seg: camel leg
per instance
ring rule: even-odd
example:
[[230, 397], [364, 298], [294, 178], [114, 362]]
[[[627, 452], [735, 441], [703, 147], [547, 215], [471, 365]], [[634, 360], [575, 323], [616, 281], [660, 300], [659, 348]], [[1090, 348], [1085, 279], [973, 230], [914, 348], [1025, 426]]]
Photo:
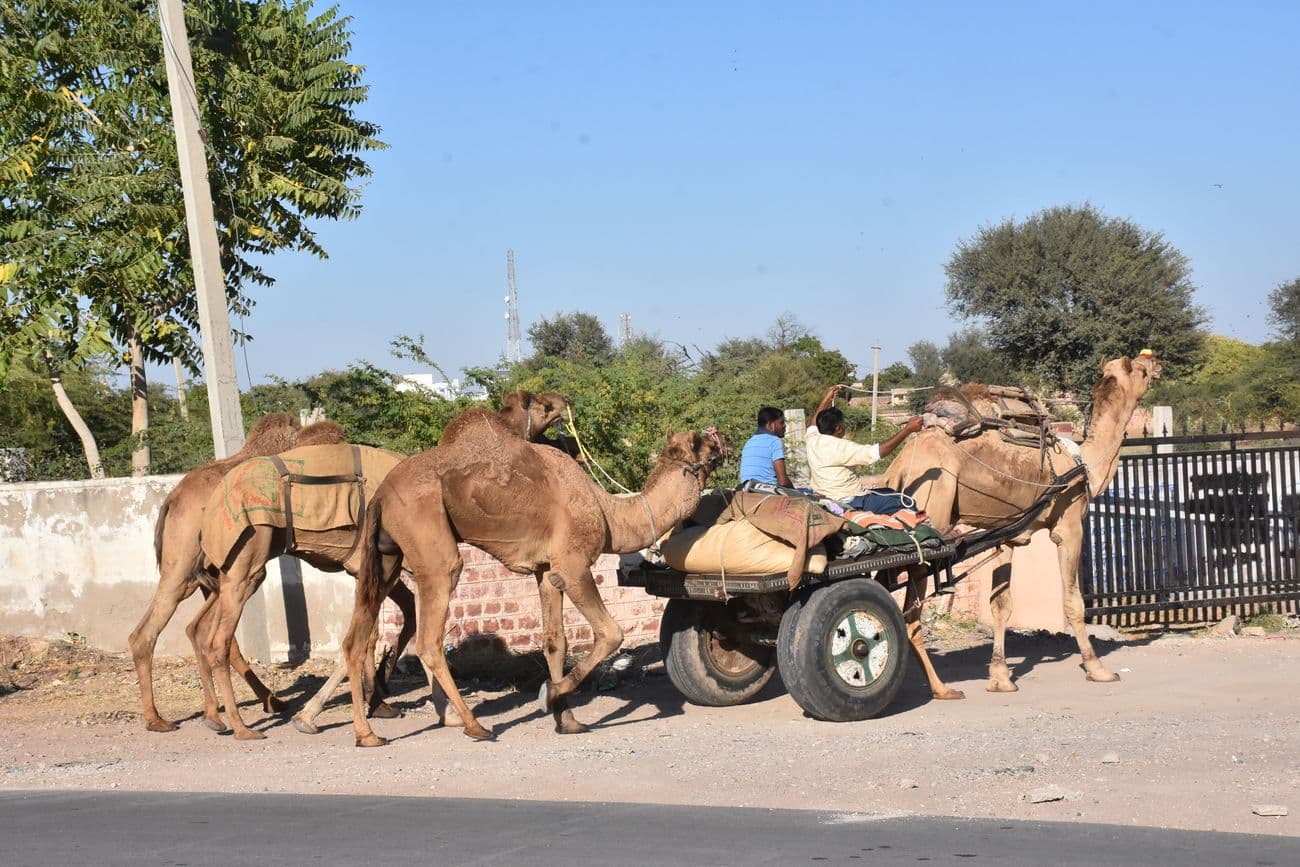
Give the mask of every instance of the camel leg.
[[371, 699], [370, 716], [380, 718], [394, 718], [401, 715], [383, 700], [389, 695], [388, 684], [398, 661], [407, 645], [415, 634], [417, 621], [414, 595], [407, 585], [399, 579], [394, 584], [388, 596], [398, 607], [402, 615], [402, 626], [394, 646], [377, 668], [375, 675], [375, 688]]
[[[291, 720], [296, 730], [308, 734], [319, 734], [319, 729], [314, 722], [348, 674], [348, 655], [343, 651], [335, 668], [326, 682]], [[412, 606], [414, 598], [409, 589], [399, 581], [389, 593], [389, 598], [393, 598], [403, 610], [404, 619], [402, 631], [397, 643], [398, 651], [405, 646], [414, 630], [415, 618]], [[376, 681], [372, 688], [370, 704], [370, 716], [381, 718], [395, 718], [401, 714], [376, 697], [382, 683], [386, 684], [393, 668], [392, 664], [381, 666], [382, 672], [376, 672]], [[395, 558], [390, 557], [385, 571], [391, 571], [391, 563]], [[387, 713], [377, 708], [387, 709]]]
[[927, 577], [924, 572], [916, 570], [907, 573], [907, 589], [903, 608], [904, 620], [907, 627], [910, 647], [922, 667], [934, 698], [940, 700], [958, 700], [966, 698], [964, 692], [947, 686], [939, 677], [929, 657], [923, 641], [921, 618], [926, 587]]
[[366, 644], [378, 615], [380, 602], [370, 605], [364, 604], [358, 590], [358, 597], [354, 606], [353, 616], [342, 646], [343, 655], [347, 662], [347, 675], [350, 682], [355, 740], [357, 747], [375, 747], [387, 744], [387, 740], [375, 735], [364, 712], [365, 704], [361, 673], [370, 654]]
[[986, 690], [992, 692], [1015, 692], [1019, 688], [1012, 682], [1005, 656], [1005, 634], [1012, 610], [1011, 584], [1012, 572], [1012, 548], [1000, 548], [992, 573], [990, 596], [990, 605], [994, 622], [993, 649], [989, 670], [989, 682]]
[[182, 601], [190, 596], [199, 585], [192, 578], [192, 560], [190, 569], [168, 563], [162, 571], [159, 584], [148, 609], [129, 637], [128, 644], [132, 654], [140, 691], [142, 711], [147, 730], [157, 732], [169, 732], [178, 729], [176, 724], [161, 717], [156, 708], [152, 680], [152, 663], [158, 637]]
[[[583, 563], [580, 567], [575, 564], [551, 573], [562, 582], [562, 589], [591, 626], [594, 640], [592, 651], [559, 681], [544, 683], [540, 689], [539, 700], [544, 712], [550, 711], [559, 700], [574, 692], [586, 676], [601, 662], [617, 651], [624, 639], [623, 631], [605, 607], [591, 573], [589, 563]], [[565, 574], [576, 576], [566, 581], [558, 576]]]
[[[462, 721], [466, 735], [476, 740], [494, 740], [494, 733], [479, 722], [460, 694], [447, 664], [443, 642], [449, 605], [450, 589], [444, 591], [430, 582], [425, 582], [418, 597], [416, 651], [430, 678], [431, 687], [436, 684]], [[455, 558], [455, 567], [451, 574], [458, 577], [461, 563], [458, 553], [453, 545], [452, 551]], [[451, 586], [455, 584], [454, 577]]]
[[1079, 584], [1078, 573], [1082, 541], [1082, 531], [1081, 520], [1076, 516], [1066, 516], [1050, 534], [1057, 547], [1063, 590], [1065, 615], [1073, 630], [1082, 656], [1082, 662], [1088, 681], [1099, 682], [1111, 682], [1120, 680], [1119, 674], [1110, 671], [1102, 664], [1093, 647], [1084, 623], [1084, 605]]
[[[563, 593], [544, 573], [538, 572], [538, 580], [543, 638], [543, 652], [547, 663], [550, 682], [559, 682], [563, 677], [567, 645], [562, 614]], [[556, 725], [556, 732], [562, 734], [580, 734], [589, 731], [589, 727], [576, 721], [566, 698], [558, 698], [552, 704], [552, 711]]]
[[[231, 647], [238, 622], [247, 599], [258, 589], [265, 577], [265, 562], [253, 573], [244, 572], [248, 577], [241, 581], [229, 580], [230, 572], [223, 576], [223, 590], [213, 595], [217, 600], [212, 612], [213, 622], [209, 632], [206, 648], [209, 664], [213, 668], [224, 706], [225, 714], [238, 740], [264, 739], [265, 735], [248, 727], [240, 715], [231, 677]], [[232, 572], [243, 565], [241, 557], [232, 568]]]
[[227, 727], [219, 709], [219, 702], [213, 684], [213, 670], [206, 652], [206, 646], [214, 629], [215, 607], [218, 601], [218, 595], [203, 587], [205, 600], [199, 611], [186, 627], [186, 633], [194, 650], [199, 676], [204, 698], [203, 724], [217, 733], [225, 732]]

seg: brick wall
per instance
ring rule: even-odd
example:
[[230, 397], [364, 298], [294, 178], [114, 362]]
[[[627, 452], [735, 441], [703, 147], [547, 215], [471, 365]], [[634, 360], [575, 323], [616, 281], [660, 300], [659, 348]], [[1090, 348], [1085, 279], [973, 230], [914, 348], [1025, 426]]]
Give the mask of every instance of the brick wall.
[[[521, 654], [541, 650], [541, 614], [536, 581], [533, 576], [513, 573], [480, 549], [462, 544], [460, 551], [465, 565], [452, 598], [444, 644], [470, 654], [489, 654], [505, 650]], [[622, 588], [617, 585], [616, 571], [618, 559], [617, 555], [604, 555], [594, 564], [593, 574], [608, 609], [625, 633], [625, 648], [656, 641], [664, 601], [635, 588]], [[584, 618], [567, 599], [563, 608], [569, 651], [589, 649], [592, 642], [592, 633]], [[392, 643], [400, 629], [401, 615], [394, 604], [386, 600], [381, 613], [381, 638]]]

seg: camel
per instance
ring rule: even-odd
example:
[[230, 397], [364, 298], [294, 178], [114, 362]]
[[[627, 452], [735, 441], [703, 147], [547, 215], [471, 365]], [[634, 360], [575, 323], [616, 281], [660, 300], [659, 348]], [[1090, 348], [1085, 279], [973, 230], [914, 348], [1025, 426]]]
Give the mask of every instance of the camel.
[[[224, 474], [244, 460], [285, 451], [300, 445], [341, 443], [344, 439], [341, 429], [332, 422], [322, 422], [300, 429], [299, 421], [288, 413], [272, 413], [261, 418], [249, 433], [243, 447], [233, 456], [204, 464], [188, 472], [163, 501], [156, 521], [154, 542], [160, 580], [150, 605], [128, 640], [137, 673], [146, 730], [157, 732], [176, 731], [176, 724], [161, 717], [155, 705], [152, 681], [152, 661], [158, 637], [181, 602], [200, 588], [194, 568], [200, 552], [199, 531], [203, 509]], [[230, 662], [253, 690], [267, 712], [279, 711], [282, 705], [251, 669], [236, 644], [232, 642]], [[198, 654], [195, 625], [192, 621], [186, 631]]]
[[[1078, 450], [1085, 473], [1059, 492], [1032, 524], [998, 551], [990, 602], [994, 617], [994, 640], [987, 690], [995, 692], [1016, 692], [1005, 658], [1005, 630], [1011, 614], [1010, 578], [1012, 548], [1026, 544], [1034, 531], [1046, 528], [1057, 548], [1066, 615], [1078, 643], [1087, 680], [1107, 683], [1120, 679], [1100, 662], [1084, 627], [1084, 609], [1078, 574], [1083, 538], [1082, 523], [1089, 501], [1109, 486], [1117, 470], [1119, 449], [1129, 420], [1137, 404], [1162, 369], [1156, 358], [1144, 355], [1132, 360], [1127, 356], [1102, 363], [1102, 377], [1092, 392], [1091, 430]], [[883, 478], [884, 485], [910, 493], [944, 535], [957, 523], [983, 528], [998, 528], [1032, 505], [1058, 477], [1077, 465], [1069, 449], [1061, 442], [1043, 458], [1036, 449], [1005, 443], [996, 430], [986, 430], [974, 438], [957, 441], [939, 428], [929, 428], [916, 435], [896, 457]], [[924, 577], [909, 574], [905, 613], [912, 648], [925, 670], [934, 697], [959, 700], [965, 695], [943, 683], [935, 672], [921, 639], [920, 608], [924, 590]]]
[[[420, 629], [416, 640], [419, 657], [453, 707], [469, 737], [485, 741], [495, 736], [476, 719], [457, 689], [444, 656], [443, 637], [450, 598], [463, 566], [457, 543], [463, 540], [482, 548], [513, 571], [536, 576], [541, 600], [544, 654], [550, 675], [538, 695], [543, 712], [552, 711], [559, 734], [576, 734], [588, 729], [574, 719], [567, 700], [593, 668], [621, 647], [624, 635], [600, 597], [591, 569], [600, 553], [626, 553], [644, 548], [695, 509], [706, 479], [730, 449], [715, 432], [670, 434], [641, 494], [617, 497], [604, 492], [568, 457], [504, 434], [500, 426], [485, 416], [451, 442], [407, 459], [388, 476], [371, 505], [363, 535], [364, 551], [353, 618], [343, 646], [351, 680], [356, 744], [360, 747], [380, 746], [388, 742], [375, 734], [361, 709], [363, 697], [360, 679], [366, 649], [364, 641], [377, 614], [379, 602], [402, 568], [409, 570], [418, 595]], [[563, 669], [567, 649], [561, 613], [565, 594], [592, 626], [594, 649], [566, 675]]]
[[[252, 460], [231, 471], [214, 491], [202, 518], [203, 559], [198, 570], [201, 580], [213, 591], [194, 622], [204, 637], [201, 650], [196, 646], [205, 698], [204, 723], [219, 733], [226, 729], [211, 682], [214, 673], [237, 740], [259, 739], [266, 736], [248, 727], [239, 715], [227, 666], [223, 663], [235, 646], [234, 632], [246, 601], [264, 580], [267, 564], [276, 557], [290, 553], [322, 571], [347, 571], [354, 576], [358, 559], [351, 556], [357, 545], [359, 527], [352, 523], [330, 523], [328, 530], [294, 528], [292, 538], [283, 526], [243, 520], [229, 526], [227, 509], [265, 503], [265, 476], [275, 477], [279, 472], [273, 465], [259, 466]], [[537, 395], [522, 390], [505, 395], [499, 412], [475, 408], [462, 413], [473, 418], [489, 414], [507, 435], [521, 439], [526, 436], [540, 437], [572, 404], [567, 396], [551, 393]], [[278, 457], [284, 462], [303, 461], [304, 473], [322, 465], [347, 472], [357, 461], [363, 469], [364, 500], [370, 500], [388, 472], [404, 458], [399, 454], [378, 449], [342, 444], [295, 449]], [[395, 581], [387, 593], [403, 611], [403, 625], [393, 652], [385, 659], [368, 707], [373, 716], [389, 718], [399, 715], [381, 700], [385, 680], [415, 630], [414, 596], [402, 582]], [[293, 719], [294, 727], [305, 733], [318, 733], [314, 721], [348, 670], [342, 659], [334, 673]], [[299, 504], [320, 486], [296, 487]]]

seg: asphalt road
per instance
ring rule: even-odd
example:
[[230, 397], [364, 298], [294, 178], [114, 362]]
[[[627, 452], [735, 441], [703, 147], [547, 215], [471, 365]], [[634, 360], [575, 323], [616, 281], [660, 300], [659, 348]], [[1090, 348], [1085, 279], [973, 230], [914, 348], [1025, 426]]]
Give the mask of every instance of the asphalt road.
[[383, 797], [18, 791], [0, 793], [0, 863], [10, 867], [30, 865], [186, 865], [190, 867], [246, 865], [522, 865], [597, 864], [603, 865], [976, 864], [1101, 867], [1105, 865], [1300, 865], [1300, 839], [1100, 825], [824, 813], [811, 811], [704, 808], [651, 805]]

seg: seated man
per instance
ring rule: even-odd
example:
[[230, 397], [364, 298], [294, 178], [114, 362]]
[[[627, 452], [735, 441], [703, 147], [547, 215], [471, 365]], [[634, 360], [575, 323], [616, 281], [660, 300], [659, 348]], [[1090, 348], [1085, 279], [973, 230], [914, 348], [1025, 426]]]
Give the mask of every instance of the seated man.
[[914, 416], [892, 437], [879, 444], [859, 444], [845, 438], [846, 428], [842, 411], [830, 405], [842, 386], [835, 385], [826, 393], [814, 417], [816, 423], [806, 430], [806, 447], [811, 486], [819, 494], [838, 501], [847, 501], [864, 492], [864, 480], [852, 471], [852, 467], [869, 465], [892, 453], [910, 434], [922, 428], [922, 417]]
[[786, 471], [782, 438], [786, 430], [786, 422], [782, 410], [767, 405], [758, 410], [757, 419], [758, 431], [748, 439], [742, 449], [740, 462], [739, 479], [741, 484], [752, 480], [771, 485], [776, 485], [787, 488], [792, 486]]

